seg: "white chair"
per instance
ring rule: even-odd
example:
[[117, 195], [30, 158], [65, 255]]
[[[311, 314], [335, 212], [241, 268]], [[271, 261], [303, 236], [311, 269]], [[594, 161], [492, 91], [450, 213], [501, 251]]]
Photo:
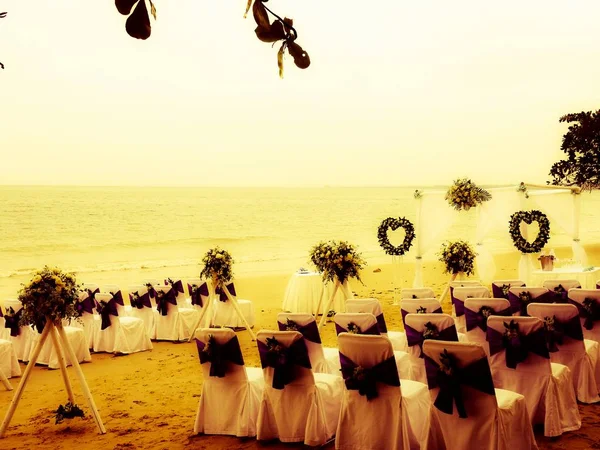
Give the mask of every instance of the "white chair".
[[0, 339], [0, 372], [7, 378], [21, 375], [21, 371], [16, 353], [13, 344], [10, 340]]
[[[78, 326], [68, 325], [63, 324], [63, 328], [67, 337], [68, 341], [76, 356], [79, 363], [88, 362], [92, 360], [89, 349], [88, 344], [84, 329]], [[44, 365], [51, 369], [56, 369], [61, 368], [57, 351], [53, 341], [50, 336], [46, 340], [37, 359], [36, 364]], [[30, 354], [28, 360], [30, 360], [41, 337], [41, 333], [34, 331]], [[66, 364], [68, 366], [73, 364], [68, 352], [62, 347], [62, 342], [59, 341]], [[77, 320], [72, 320], [70, 324], [75, 324]]]
[[73, 321], [68, 325], [82, 328], [85, 334], [87, 343], [89, 349], [93, 349], [93, 345], [94, 329], [96, 328], [96, 324], [100, 319], [96, 311], [96, 302], [95, 297], [100, 291], [98, 285], [94, 284], [84, 284], [79, 294], [78, 308], [81, 314], [79, 321]]
[[452, 289], [451, 294], [453, 309], [453, 315], [455, 319], [457, 327], [457, 332], [462, 333], [466, 333], [466, 325], [464, 313], [464, 303], [467, 298], [490, 298], [490, 291], [485, 286], [466, 286], [464, 287], [456, 287]]
[[313, 371], [319, 373], [327, 373], [340, 376], [339, 354], [337, 348], [327, 347], [323, 347], [315, 318], [312, 314], [304, 313], [279, 313], [277, 317], [278, 329], [281, 331], [298, 331], [303, 335], [311, 363]]
[[124, 315], [124, 311], [122, 306], [115, 302], [111, 294], [99, 293], [95, 297], [101, 311], [98, 311], [101, 319], [95, 322], [94, 335], [93, 339], [95, 352], [105, 352], [123, 354], [128, 354], [153, 349], [152, 344], [145, 328], [143, 320], [135, 317], [128, 317]]
[[527, 305], [532, 302], [539, 303], [552, 303], [554, 299], [554, 295], [548, 289], [540, 287], [510, 287], [509, 292], [508, 299], [511, 305], [511, 308], [513, 315], [527, 316]]
[[130, 316], [132, 312], [131, 306], [125, 303], [125, 294], [118, 285], [104, 285], [100, 288], [102, 293], [110, 293], [115, 301], [120, 305], [124, 307], [123, 311], [126, 316]]
[[401, 290], [401, 296], [400, 294], [402, 300], [407, 299], [435, 299], [436, 297], [433, 289], [426, 287], [422, 288], [406, 288]]
[[[429, 433], [429, 417], [431, 406], [426, 385], [416, 382], [399, 378], [392, 347], [389, 340], [383, 336], [341, 333], [338, 337], [345, 387], [342, 397], [342, 405], [336, 435], [336, 449], [374, 449], [405, 450], [422, 448]], [[371, 375], [362, 379], [355, 376], [365, 372]]]
[[581, 322], [585, 339], [589, 339], [600, 343], [600, 289], [572, 289], [568, 291], [569, 302], [578, 308]]
[[[428, 340], [423, 344], [431, 399], [433, 403], [429, 448], [453, 450], [458, 449], [497, 450], [531, 450], [537, 448], [524, 396], [517, 393], [501, 389], [495, 389], [486, 355], [483, 349], [477, 343], [467, 343], [447, 342]], [[447, 385], [458, 384], [458, 397], [462, 402], [460, 410], [452, 391], [447, 390]], [[447, 369], [452, 369], [453, 375], [448, 376]], [[445, 385], [440, 385], [441, 380]]]
[[554, 294], [554, 302], [567, 303], [568, 299], [568, 290], [575, 288], [582, 288], [580, 281], [573, 279], [566, 279], [564, 280], [548, 280], [544, 281], [542, 287], [547, 289]]
[[504, 298], [508, 300], [508, 292], [511, 287], [525, 287], [526, 285], [525, 281], [514, 279], [510, 279], [508, 280], [496, 280], [492, 282], [492, 294], [493, 298]]
[[[156, 306], [159, 313], [155, 317], [156, 339], [170, 341], [185, 341], [190, 337], [199, 316], [199, 312], [194, 308], [179, 307], [178, 302], [178, 295], [176, 295], [171, 286], [164, 286], [156, 285], [155, 289], [157, 293]], [[181, 302], [185, 305], [185, 299]]]
[[[21, 316], [22, 303], [18, 300], [12, 299], [4, 300], [4, 312], [5, 328], [4, 337], [8, 340], [12, 342], [14, 350], [17, 356], [18, 360], [25, 362], [29, 362], [29, 356], [33, 344], [34, 332], [31, 326], [17, 326]], [[14, 314], [9, 315], [8, 313], [12, 307]]]
[[[342, 333], [365, 335], [382, 335], [379, 331], [378, 321], [371, 313], [337, 313], [334, 317], [336, 332], [338, 336]], [[414, 377], [410, 356], [408, 351], [394, 350], [394, 354], [399, 376], [402, 379], [412, 380]]]
[[[258, 331], [257, 340], [265, 382], [265, 386], [259, 410], [257, 425], [257, 440], [278, 439], [282, 442], [303, 442], [310, 446], [322, 445], [334, 436], [340, 412], [343, 384], [343, 379], [338, 376], [312, 372], [306, 346], [301, 333], [293, 331], [263, 331]], [[277, 348], [287, 354], [286, 360], [289, 364], [279, 365], [281, 358], [277, 358]]]
[[[414, 314], [423, 313], [443, 313], [440, 302], [434, 298], [429, 297], [415, 298], [410, 297], [401, 299], [400, 309], [403, 325], [404, 323], [405, 316], [410, 313]], [[399, 332], [403, 334], [401, 338], [402, 342], [402, 351], [408, 351], [408, 347], [405, 332]]]
[[372, 298], [354, 298], [346, 300], [346, 312], [351, 313], [368, 313], [372, 314], [376, 317], [378, 324], [380, 333], [389, 338], [395, 350], [401, 351], [406, 348], [404, 344], [404, 333], [396, 331], [392, 331], [388, 330], [380, 302], [376, 299]]
[[598, 360], [598, 352], [599, 344], [593, 340], [585, 342], [577, 308], [573, 305], [567, 304], [543, 304], [533, 303], [528, 306], [528, 314], [533, 317], [537, 317], [545, 322], [551, 362], [558, 363], [567, 366], [571, 371], [574, 388], [578, 400], [585, 403], [595, 403], [600, 401], [599, 394], [600, 390], [596, 382], [595, 373]]
[[485, 352], [489, 355], [489, 346], [486, 339], [487, 325], [487, 318], [492, 315], [496, 315], [508, 317], [512, 315], [512, 311], [508, 300], [503, 298], [470, 298], [465, 300], [464, 306], [466, 325], [466, 333], [467, 341], [476, 343], [482, 346]]
[[582, 425], [573, 388], [571, 372], [566, 366], [550, 362], [543, 321], [534, 317], [511, 317], [489, 316], [488, 321], [487, 336], [490, 347], [489, 361], [495, 386], [525, 395], [531, 424], [544, 424], [544, 436], [558, 436], [567, 431], [578, 430]]
[[[206, 281], [199, 278], [191, 278], [187, 280], [187, 289], [190, 296], [186, 301], [187, 308], [196, 308], [201, 315], [204, 309], [208, 307], [210, 300], [209, 289]], [[209, 327], [211, 319], [208, 314], [205, 314], [201, 324], [199, 326], [203, 327], [208, 325]]]
[[[245, 328], [244, 323], [238, 315], [234, 307], [224, 291], [220, 289], [217, 289], [217, 297], [214, 301], [214, 314], [212, 318], [212, 323], [217, 326], [224, 326], [236, 329]], [[230, 282], [227, 286], [230, 293], [237, 301], [240, 310], [242, 314], [246, 319], [250, 327], [254, 327], [255, 322], [253, 303], [249, 300], [237, 298], [237, 294], [234, 284]]]
[[454, 320], [451, 315], [435, 313], [436, 314], [407, 314], [405, 318], [405, 329], [408, 346], [408, 354], [410, 355], [411, 369], [411, 380], [427, 383], [423, 357], [422, 346], [424, 341], [428, 339], [433, 339], [447, 341], [458, 341], [458, 336]]
[[[195, 335], [203, 376], [202, 390], [194, 425], [194, 433], [229, 435], [241, 437], [256, 437], [259, 406], [263, 395], [264, 385], [263, 371], [259, 368], [251, 368], [245, 366], [238, 340], [233, 329], [214, 329], [206, 328], [197, 331]], [[214, 367], [206, 347], [215, 344], [219, 346], [219, 358], [225, 364]]]
[[158, 311], [156, 309], [156, 303], [154, 299], [150, 297], [147, 286], [143, 285], [132, 285], [128, 287], [128, 293], [131, 311], [129, 315], [140, 319], [144, 321], [144, 325], [148, 336], [151, 340], [156, 339], [156, 319], [158, 315]]

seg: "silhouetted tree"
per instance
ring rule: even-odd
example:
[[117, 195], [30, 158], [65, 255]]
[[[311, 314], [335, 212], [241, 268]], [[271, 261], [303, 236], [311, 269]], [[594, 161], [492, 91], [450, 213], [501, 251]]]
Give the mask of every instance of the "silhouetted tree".
[[600, 188], [600, 110], [569, 114], [562, 116], [559, 121], [571, 124], [563, 137], [561, 149], [568, 157], [553, 164], [549, 174], [553, 178], [547, 182], [552, 185], [575, 186], [588, 190]]

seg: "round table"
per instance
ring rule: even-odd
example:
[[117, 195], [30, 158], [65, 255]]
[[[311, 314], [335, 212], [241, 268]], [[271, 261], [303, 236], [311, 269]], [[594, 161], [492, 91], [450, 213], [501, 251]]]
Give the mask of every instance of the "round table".
[[[322, 274], [315, 272], [296, 272], [291, 277], [288, 283], [282, 305], [283, 311], [295, 313], [306, 313], [315, 314], [320, 299], [321, 300], [320, 313], [322, 313], [334, 290], [334, 283], [329, 282], [323, 283]], [[344, 312], [346, 296], [343, 289], [339, 288], [336, 294], [333, 304], [329, 309], [338, 312]], [[345, 281], [344, 286], [346, 292], [351, 292], [349, 285]]]

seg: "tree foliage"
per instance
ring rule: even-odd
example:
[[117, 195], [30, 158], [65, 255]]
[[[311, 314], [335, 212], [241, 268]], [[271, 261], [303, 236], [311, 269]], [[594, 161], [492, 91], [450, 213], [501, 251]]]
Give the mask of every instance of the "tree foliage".
[[568, 114], [561, 117], [559, 121], [571, 124], [563, 137], [561, 150], [566, 153], [567, 157], [553, 164], [549, 174], [553, 178], [547, 182], [552, 185], [575, 186], [588, 190], [600, 188], [600, 110]]
[[[261, 41], [274, 44], [280, 40], [282, 43], [277, 54], [277, 60], [280, 77], [283, 77], [283, 61], [286, 50], [292, 56], [297, 67], [304, 69], [310, 65], [310, 59], [307, 53], [296, 41], [298, 34], [293, 25], [293, 20], [288, 18], [282, 18], [265, 6], [266, 0], [247, 0], [245, 18], [252, 7], [253, 16], [257, 24], [255, 31], [257, 37]], [[128, 16], [126, 23], [126, 31], [133, 38], [145, 40], [151, 36], [151, 24], [146, 1], [150, 4], [150, 13], [156, 21], [156, 8], [152, 0], [115, 0], [116, 9], [123, 15]], [[273, 22], [269, 19], [269, 14], [275, 18]]]

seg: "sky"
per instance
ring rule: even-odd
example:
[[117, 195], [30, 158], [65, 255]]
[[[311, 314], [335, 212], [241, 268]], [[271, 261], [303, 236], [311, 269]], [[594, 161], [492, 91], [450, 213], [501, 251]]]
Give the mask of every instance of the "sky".
[[544, 183], [552, 163], [561, 158], [560, 143], [567, 126], [557, 121], [563, 114], [600, 108], [600, 3], [596, 0], [462, 1], [424, 0], [418, 1], [270, 0], [267, 6], [284, 16], [293, 17], [299, 41], [313, 61], [307, 70], [298, 70], [288, 56], [283, 80], [278, 78], [276, 48], [255, 38], [253, 16], [244, 19], [245, 0], [155, 0], [159, 20], [152, 20], [152, 36], [144, 42], [127, 36], [124, 21], [111, 0], [62, 0], [44, 1], [0, 0], [0, 10], [9, 12], [0, 22], [0, 98], [0, 184], [231, 186], [339, 186], [442, 185], [465, 175], [480, 184]]

